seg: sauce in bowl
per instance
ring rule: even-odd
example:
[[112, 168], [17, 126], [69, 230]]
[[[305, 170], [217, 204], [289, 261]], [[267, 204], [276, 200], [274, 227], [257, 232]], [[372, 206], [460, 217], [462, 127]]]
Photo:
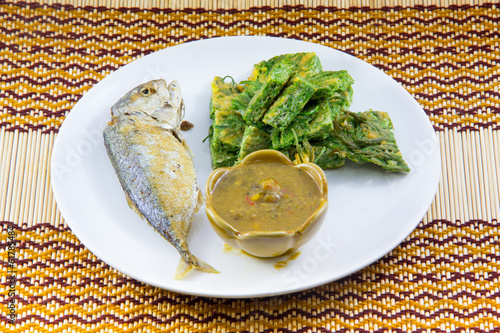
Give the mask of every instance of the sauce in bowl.
[[228, 168], [218, 168], [211, 173], [206, 184], [206, 213], [210, 223], [216, 233], [229, 245], [257, 257], [276, 257], [297, 249], [310, 240], [319, 229], [325, 217], [328, 205], [328, 186], [326, 176], [320, 167], [312, 163], [295, 164], [283, 154], [274, 150], [260, 150], [247, 155], [239, 165]]
[[217, 182], [212, 194], [212, 205], [222, 218], [235, 228], [242, 232], [259, 230], [264, 231], [291, 230], [297, 228], [307, 220], [319, 207], [321, 195], [320, 189], [313, 177], [303, 170], [290, 165], [274, 162], [264, 162], [250, 164], [244, 164], [227, 172]]

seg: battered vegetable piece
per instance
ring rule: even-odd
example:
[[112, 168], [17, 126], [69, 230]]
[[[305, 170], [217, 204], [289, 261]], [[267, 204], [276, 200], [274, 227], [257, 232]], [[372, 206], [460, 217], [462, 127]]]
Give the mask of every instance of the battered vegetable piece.
[[272, 68], [269, 74], [260, 88], [252, 98], [243, 114], [243, 118], [248, 122], [257, 122], [262, 116], [288, 81], [292, 75], [295, 67], [293, 63], [283, 61], [275, 64]]
[[295, 76], [299, 76], [304, 78], [319, 73], [323, 70], [319, 57], [313, 52], [307, 53], [298, 53], [299, 58], [297, 68], [298, 66]]
[[263, 83], [256, 81], [243, 81], [239, 83], [243, 89], [241, 93], [236, 96], [232, 100], [232, 105], [239, 114], [242, 115], [244, 114], [247, 107], [253, 97], [256, 93], [262, 87]]
[[[254, 81], [262, 83], [259, 89], [252, 97], [243, 113], [243, 118], [248, 122], [257, 122], [265, 114], [267, 110], [275, 101], [277, 98], [282, 101], [276, 105], [275, 108], [280, 108], [280, 103], [283, 104], [288, 98], [288, 92], [282, 93], [283, 89], [289, 89], [307, 102], [310, 96], [306, 98], [295, 91], [297, 87], [289, 87], [288, 83], [289, 81], [297, 83], [303, 83], [302, 79], [314, 74], [320, 73], [322, 69], [321, 63], [318, 57], [313, 52], [308, 53], [298, 53], [281, 55], [274, 57], [267, 61], [263, 61], [255, 65], [249, 81]], [[297, 106], [298, 110], [306, 104], [304, 102], [301, 106]], [[281, 105], [281, 109], [290, 105]], [[271, 116], [267, 116], [268, 120], [273, 118], [272, 114]], [[310, 84], [306, 85], [312, 89]]]
[[324, 169], [333, 169], [341, 167], [345, 164], [346, 159], [346, 155], [345, 151], [342, 147], [332, 148], [325, 145], [320, 145], [318, 146], [313, 146], [314, 156], [313, 162], [319, 166]]
[[210, 104], [210, 116], [213, 120], [212, 137], [213, 141], [223, 143], [232, 147], [233, 150], [237, 150], [240, 145], [244, 130], [246, 125], [233, 102], [236, 97], [243, 91], [243, 87], [232, 82], [225, 82], [224, 78], [216, 77], [212, 82], [212, 94]]
[[214, 115], [216, 111], [232, 111], [236, 112], [236, 108], [233, 104], [233, 100], [244, 90], [244, 86], [235, 84], [233, 80], [225, 81], [226, 78], [219, 77], [215, 77], [211, 84], [212, 95], [210, 101], [210, 118], [214, 119]]
[[309, 123], [307, 129], [306, 137], [309, 139], [324, 139], [330, 136], [332, 132], [333, 128], [333, 119], [340, 110], [337, 108], [332, 108], [329, 102], [325, 100], [321, 100], [317, 106], [318, 110], [311, 118], [312, 118]]
[[345, 90], [343, 91], [339, 91], [331, 94], [329, 98], [327, 99], [331, 108], [336, 108], [342, 110], [348, 110], [350, 105], [351, 105], [353, 98], [353, 90], [352, 85]]
[[338, 139], [330, 138], [328, 141], [310, 142], [305, 138], [295, 147], [289, 150], [289, 155], [295, 164], [307, 162], [312, 162], [324, 169], [329, 169], [338, 168], [344, 165], [346, 160], [346, 151], [344, 145]]
[[389, 171], [409, 172], [394, 138], [392, 123], [386, 113], [374, 111], [355, 113], [348, 111], [353, 99], [353, 79], [347, 71], [323, 71], [319, 58], [313, 53], [282, 54], [255, 64], [249, 79], [238, 84], [216, 77], [212, 86], [211, 116], [214, 121], [209, 135], [212, 160], [212, 166], [232, 166], [238, 164], [245, 156], [254, 151], [268, 148], [277, 150], [287, 155], [295, 162], [311, 161], [326, 169], [340, 167], [345, 164], [346, 158], [358, 163], [373, 163]]
[[244, 157], [253, 152], [262, 149], [268, 149], [271, 145], [271, 139], [269, 134], [265, 132], [254, 126], [248, 126], [245, 130], [243, 137], [242, 143], [238, 158], [238, 161], [241, 161]]
[[213, 140], [213, 128], [211, 125], [209, 131], [209, 137], [208, 135], [209, 140], [211, 155], [211, 165], [213, 169], [220, 167], [228, 167], [233, 165], [236, 163], [239, 151], [239, 148], [235, 149], [235, 148], [220, 141]]
[[[218, 180], [212, 195], [213, 205], [218, 214], [226, 221], [240, 232], [255, 231], [265, 231], [292, 230], [298, 228], [319, 208], [321, 192], [316, 182], [307, 172], [289, 165], [284, 165], [280, 163], [264, 162], [252, 164], [244, 164], [228, 172]], [[226, 204], [230, 201], [231, 205]]]
[[314, 86], [306, 79], [300, 76], [296, 76], [287, 86], [274, 103], [270, 107], [264, 116], [262, 120], [264, 123], [273, 127], [281, 129], [284, 128], [291, 123], [297, 114], [299, 114], [306, 104], [316, 91]]
[[213, 140], [218, 141], [233, 147], [236, 149], [241, 146], [241, 143], [246, 126], [245, 122], [243, 120], [239, 114], [229, 111], [221, 110], [219, 111], [215, 111], [214, 115], [213, 124]]
[[328, 101], [313, 102], [302, 112], [296, 116], [293, 122], [289, 126], [282, 130], [275, 129], [271, 132], [272, 148], [277, 150], [290, 148], [292, 146], [297, 146], [301, 142], [304, 137], [310, 139], [323, 139], [329, 137], [333, 131], [332, 113]]
[[253, 70], [251, 74], [248, 79], [250, 81], [255, 81], [263, 83], [266, 79], [274, 65], [279, 62], [287, 58], [290, 58], [291, 54], [283, 54], [274, 57], [268, 60], [264, 60], [254, 65]]
[[318, 73], [322, 71], [322, 66], [319, 58], [314, 52], [310, 52], [306, 53], [302, 53], [284, 54], [276, 56], [268, 60], [265, 60], [255, 64], [252, 73], [248, 79], [252, 81], [264, 82], [271, 69], [276, 63], [283, 62], [287, 62], [296, 64], [296, 67], [294, 75], [299, 75], [304, 77], [308, 75]]
[[370, 111], [355, 113], [347, 111], [343, 111], [334, 121], [334, 136], [340, 140], [346, 148], [346, 154], [349, 159], [359, 164], [370, 162], [380, 166], [388, 171], [396, 171], [409, 172], [410, 169], [404, 160], [398, 147], [392, 131], [393, 127], [392, 123], [387, 113], [379, 111]]
[[335, 94], [342, 92], [349, 88], [354, 82], [354, 81], [347, 71], [343, 70], [338, 71], [323, 71], [310, 77], [310, 82], [314, 86], [316, 90], [313, 99], [330, 99], [331, 97], [335, 97]]
[[241, 85], [237, 85], [231, 80], [226, 82], [224, 78], [219, 77], [215, 77], [212, 83], [212, 94], [210, 102], [210, 113], [213, 123], [209, 131], [209, 136], [212, 167], [214, 168], [226, 166], [231, 166], [236, 162], [241, 143], [246, 125], [242, 119], [235, 101], [245, 91], [245, 87]]

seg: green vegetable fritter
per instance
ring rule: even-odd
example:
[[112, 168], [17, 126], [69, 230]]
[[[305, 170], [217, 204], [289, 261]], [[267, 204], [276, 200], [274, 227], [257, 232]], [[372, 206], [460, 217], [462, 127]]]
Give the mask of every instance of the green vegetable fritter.
[[273, 149], [278, 150], [290, 157], [295, 163], [313, 162], [325, 169], [342, 167], [347, 159], [359, 163], [373, 163], [388, 171], [410, 171], [399, 150], [393, 132], [393, 125], [387, 113], [373, 110], [355, 113], [348, 110], [352, 102], [354, 80], [346, 70], [324, 71], [318, 57], [312, 52], [279, 55], [255, 64], [252, 72], [247, 80], [236, 83], [230, 78], [215, 77], [212, 83], [212, 97], [210, 103], [210, 113], [213, 123], [209, 131], [210, 148], [213, 168], [237, 165], [247, 154], [260, 149]]

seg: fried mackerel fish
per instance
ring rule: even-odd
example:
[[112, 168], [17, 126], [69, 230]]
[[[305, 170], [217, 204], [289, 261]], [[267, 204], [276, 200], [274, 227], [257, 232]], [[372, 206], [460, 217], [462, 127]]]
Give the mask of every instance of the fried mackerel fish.
[[212, 83], [212, 94], [210, 108], [210, 116], [213, 121], [209, 131], [210, 148], [213, 168], [235, 166], [246, 156], [254, 151], [262, 149], [275, 149], [285, 154], [296, 163], [313, 162], [326, 170], [343, 166], [348, 159], [356, 163], [373, 163], [390, 172], [406, 172], [410, 171], [399, 150], [393, 132], [393, 125], [387, 113], [373, 110], [356, 113], [347, 110], [352, 102], [354, 81], [346, 70], [324, 71], [315, 52], [303, 52], [279, 55], [255, 64], [249, 78], [237, 84], [227, 78], [215, 77]]
[[142, 218], [149, 222], [156, 230], [176, 248], [181, 257], [175, 276], [176, 279], [181, 279], [193, 268], [204, 272], [217, 273], [217, 270], [191, 254], [186, 241], [194, 215], [203, 203], [203, 196], [197, 184], [196, 173], [190, 150], [181, 136], [179, 127], [184, 114], [183, 101], [177, 80], [167, 85], [164, 80], [154, 80], [138, 86], [122, 97], [111, 109], [112, 119], [103, 132], [106, 150], [123, 189], [130, 207]]

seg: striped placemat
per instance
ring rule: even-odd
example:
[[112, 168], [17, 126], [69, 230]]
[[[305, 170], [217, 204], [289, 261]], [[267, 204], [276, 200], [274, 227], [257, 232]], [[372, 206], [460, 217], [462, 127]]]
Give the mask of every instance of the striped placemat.
[[[367, 5], [360, 2], [293, 1], [112, 1], [106, 2], [83, 0], [56, 2], [20, 2], [0, 1], [0, 158], [1, 283], [0, 304], [0, 332], [50, 331], [57, 332], [148, 332], [167, 331], [234, 332], [500, 332], [499, 217], [500, 145], [499, 63], [500, 55], [498, 25], [500, 14], [498, 5], [486, 2], [442, 1], [438, 2], [372, 1]], [[84, 247], [67, 226], [58, 210], [51, 191], [49, 171], [52, 145], [65, 116], [81, 96], [104, 77], [127, 63], [163, 48], [199, 39], [232, 35], [269, 35], [306, 40], [344, 51], [378, 67], [403, 85], [424, 108], [438, 134], [442, 157], [442, 179], [434, 202], [415, 231], [399, 246], [376, 263], [344, 279], [296, 294], [254, 299], [220, 299], [183, 295], [152, 287], [136, 281], [107, 266]]]

